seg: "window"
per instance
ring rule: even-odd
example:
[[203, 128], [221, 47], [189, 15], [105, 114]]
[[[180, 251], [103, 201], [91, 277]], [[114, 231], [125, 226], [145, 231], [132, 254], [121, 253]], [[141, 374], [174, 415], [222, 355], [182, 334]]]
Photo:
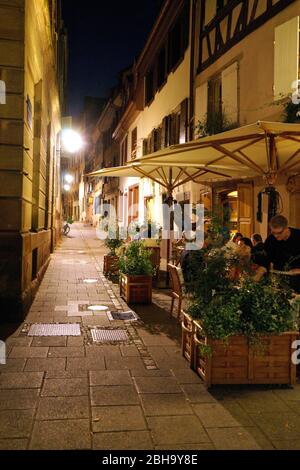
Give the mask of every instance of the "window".
[[221, 113], [222, 109], [222, 86], [221, 75], [220, 75], [208, 82], [208, 113], [209, 115]]
[[133, 160], [136, 156], [137, 148], [137, 128], [136, 128], [132, 131], [131, 136], [131, 157]]
[[293, 92], [293, 88], [292, 83], [296, 81], [299, 77], [299, 16], [291, 19], [275, 28], [274, 74], [274, 99], [279, 99], [284, 97]]
[[184, 8], [173, 28], [169, 34], [169, 47], [168, 68], [169, 72], [173, 70], [181, 59], [183, 58], [185, 51], [188, 46], [189, 40], [189, 2], [185, 2]]
[[154, 76], [153, 69], [152, 69], [148, 71], [148, 72], [145, 79], [145, 104], [148, 105], [152, 100], [154, 96]]
[[121, 149], [120, 153], [121, 157], [121, 165], [125, 165], [125, 164], [127, 161], [128, 153], [127, 155], [128, 141], [128, 136], [126, 136], [126, 138], [122, 141], [121, 145]]
[[160, 88], [163, 84], [166, 78], [166, 49], [167, 48], [163, 47], [160, 52], [158, 56], [157, 67], [157, 88]]

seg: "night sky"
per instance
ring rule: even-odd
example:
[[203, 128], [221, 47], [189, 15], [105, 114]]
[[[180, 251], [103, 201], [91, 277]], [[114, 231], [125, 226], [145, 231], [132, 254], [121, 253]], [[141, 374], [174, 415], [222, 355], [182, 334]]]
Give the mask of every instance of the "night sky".
[[74, 115], [78, 114], [82, 110], [83, 96], [90, 96], [107, 97], [112, 87], [117, 84], [117, 76], [119, 71], [129, 66], [140, 53], [151, 30], [156, 17], [159, 12], [162, 0], [85, 0], [81, 1], [75, 0], [62, 0], [63, 18], [68, 31], [69, 43], [68, 97], [68, 113]]

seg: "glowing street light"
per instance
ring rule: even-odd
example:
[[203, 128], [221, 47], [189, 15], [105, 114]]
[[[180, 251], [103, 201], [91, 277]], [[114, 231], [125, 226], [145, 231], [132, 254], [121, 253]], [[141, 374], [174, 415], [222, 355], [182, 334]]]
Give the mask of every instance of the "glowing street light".
[[64, 186], [64, 190], [67, 192], [70, 191], [71, 187], [69, 184], [65, 184]]
[[64, 178], [66, 182], [66, 183], [71, 184], [73, 182], [74, 178], [72, 175], [68, 174], [66, 174]]
[[62, 143], [65, 150], [70, 153], [74, 153], [79, 151], [82, 147], [83, 145], [83, 141], [81, 137], [78, 133], [71, 129], [64, 129], [62, 132]]

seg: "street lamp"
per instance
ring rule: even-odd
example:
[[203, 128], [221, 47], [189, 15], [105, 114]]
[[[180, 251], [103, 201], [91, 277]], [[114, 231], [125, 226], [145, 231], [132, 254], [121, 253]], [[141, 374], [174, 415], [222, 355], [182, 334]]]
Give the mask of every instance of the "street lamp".
[[75, 131], [71, 129], [64, 129], [62, 132], [62, 143], [65, 150], [70, 153], [75, 153], [79, 151], [83, 146], [83, 141], [81, 136]]
[[71, 184], [73, 182], [74, 178], [71, 174], [66, 174], [64, 178], [67, 184]]
[[67, 192], [70, 191], [71, 187], [69, 184], [65, 184], [64, 186], [64, 190]]

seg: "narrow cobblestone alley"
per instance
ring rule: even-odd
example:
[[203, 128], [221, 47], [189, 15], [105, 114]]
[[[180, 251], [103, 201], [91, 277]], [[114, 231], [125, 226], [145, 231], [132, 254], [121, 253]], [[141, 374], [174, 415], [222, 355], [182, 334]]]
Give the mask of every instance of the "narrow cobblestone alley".
[[[180, 340], [180, 328], [176, 320], [168, 316], [169, 298], [163, 290], [154, 292], [154, 304], [133, 309], [140, 316], [138, 321], [111, 320], [106, 310], [99, 310], [99, 306], [108, 307], [109, 311], [126, 310], [130, 309], [119, 296], [118, 286], [106, 280], [102, 273], [102, 259], [105, 249], [95, 235], [95, 230], [82, 224], [74, 224], [69, 235], [55, 252], [27, 318], [6, 340], [8, 363], [0, 366], [0, 449], [129, 449], [133, 450], [172, 449], [255, 449], [276, 447], [258, 427], [268, 427], [268, 421], [264, 424], [265, 415], [260, 413], [264, 410], [273, 415], [276, 408], [283, 414], [276, 414], [279, 428], [291, 433], [294, 428], [299, 430], [299, 389], [271, 391], [254, 391], [251, 395], [251, 410], [247, 410], [247, 391], [216, 391], [215, 398], [205, 388], [196, 374], [190, 370], [187, 361], [181, 357]], [[65, 336], [29, 336], [31, 324], [46, 324], [62, 328], [63, 323], [78, 328]], [[128, 335], [121, 342], [97, 343], [93, 341], [93, 330], [99, 333], [99, 329]], [[299, 444], [291, 435], [285, 442], [295, 446]], [[287, 418], [291, 418], [292, 428], [283, 424]], [[251, 413], [255, 413], [262, 421], [258, 425]], [[277, 438], [282, 442], [282, 434], [277, 428]]]

